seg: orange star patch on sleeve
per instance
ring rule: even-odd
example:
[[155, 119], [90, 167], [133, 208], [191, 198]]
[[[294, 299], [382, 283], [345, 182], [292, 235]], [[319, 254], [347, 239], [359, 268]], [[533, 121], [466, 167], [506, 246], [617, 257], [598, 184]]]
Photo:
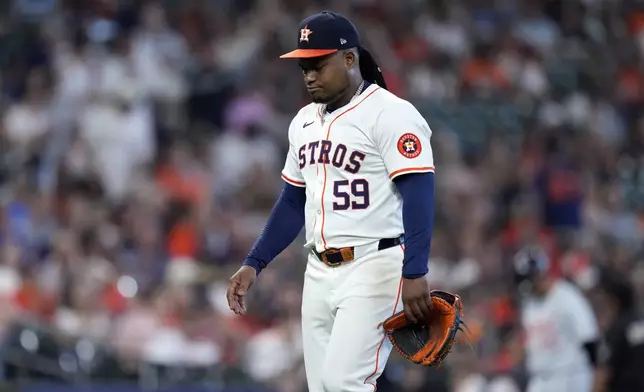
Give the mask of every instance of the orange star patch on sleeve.
[[417, 157], [421, 154], [422, 148], [419, 138], [415, 135], [411, 133], [406, 133], [399, 138], [397, 145], [398, 150], [401, 154], [407, 158], [412, 159]]

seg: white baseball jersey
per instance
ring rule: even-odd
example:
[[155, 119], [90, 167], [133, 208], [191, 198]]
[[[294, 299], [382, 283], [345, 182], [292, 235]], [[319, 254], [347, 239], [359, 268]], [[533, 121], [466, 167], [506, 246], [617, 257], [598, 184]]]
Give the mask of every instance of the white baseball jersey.
[[434, 170], [433, 154], [430, 144], [431, 131], [427, 123], [412, 104], [373, 84], [369, 86], [348, 104], [330, 113], [325, 113], [323, 105], [312, 103], [301, 109], [289, 126], [289, 151], [281, 177], [290, 184], [306, 188], [306, 206], [305, 213], [307, 246], [314, 246], [318, 252], [333, 248], [365, 245], [384, 238], [395, 238], [404, 232], [402, 220], [402, 201], [392, 181], [396, 176], [407, 173], [430, 172]]
[[575, 372], [588, 372], [592, 370], [587, 354], [583, 348], [583, 344], [599, 338], [597, 322], [590, 304], [577, 287], [564, 280], [555, 283], [548, 294], [543, 299], [531, 298], [525, 305], [522, 313], [522, 322], [527, 335], [527, 367], [531, 374], [555, 373], [571, 374]]

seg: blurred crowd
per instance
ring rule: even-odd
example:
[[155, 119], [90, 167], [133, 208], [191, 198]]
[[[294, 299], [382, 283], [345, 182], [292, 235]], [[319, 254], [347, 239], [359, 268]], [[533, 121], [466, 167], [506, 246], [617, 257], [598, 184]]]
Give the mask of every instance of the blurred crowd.
[[557, 271], [590, 293], [597, 288], [599, 268], [609, 268], [627, 275], [644, 299], [644, 4], [635, 0], [164, 0], [12, 0], [0, 4], [0, 308], [0, 335], [18, 321], [36, 324], [63, 338], [87, 339], [113, 353], [125, 374], [136, 374], [138, 362], [217, 369], [225, 383], [254, 383], [285, 392], [303, 392], [299, 310], [305, 259], [300, 238], [264, 271], [249, 295], [249, 316], [234, 317], [225, 303], [225, 285], [257, 237], [283, 184], [279, 178], [287, 147], [286, 131], [291, 118], [308, 100], [297, 64], [277, 58], [296, 44], [298, 22], [306, 15], [326, 8], [346, 15], [359, 27], [364, 43], [377, 57], [391, 91], [415, 103], [433, 129], [437, 185], [436, 220], [430, 262], [431, 286], [462, 293], [476, 353], [458, 348], [445, 367], [432, 372], [408, 366], [393, 357], [381, 383], [383, 391], [480, 391], [518, 391], [520, 366], [507, 351], [509, 338], [517, 322], [508, 258], [525, 242], [539, 241], [557, 262]]

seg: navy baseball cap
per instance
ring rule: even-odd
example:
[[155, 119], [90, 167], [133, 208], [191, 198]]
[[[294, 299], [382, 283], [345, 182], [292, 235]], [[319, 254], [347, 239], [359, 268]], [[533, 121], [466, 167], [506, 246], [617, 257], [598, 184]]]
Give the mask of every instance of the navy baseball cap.
[[355, 26], [344, 16], [328, 11], [323, 12], [309, 16], [300, 23], [298, 34], [298, 48], [279, 57], [282, 58], [312, 58], [327, 55], [345, 49], [357, 47], [361, 46], [358, 32]]

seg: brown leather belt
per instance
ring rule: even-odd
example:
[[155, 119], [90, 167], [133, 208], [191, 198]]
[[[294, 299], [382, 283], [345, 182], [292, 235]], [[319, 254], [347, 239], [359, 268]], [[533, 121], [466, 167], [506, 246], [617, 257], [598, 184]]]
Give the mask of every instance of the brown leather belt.
[[[328, 249], [321, 253], [313, 249], [314, 254], [326, 265], [332, 267], [336, 267], [345, 262], [349, 262], [355, 260], [355, 247], [345, 247], [343, 248], [336, 248]], [[388, 238], [379, 240], [378, 245], [378, 251], [384, 250], [404, 243], [404, 236], [402, 235], [396, 238]]]

